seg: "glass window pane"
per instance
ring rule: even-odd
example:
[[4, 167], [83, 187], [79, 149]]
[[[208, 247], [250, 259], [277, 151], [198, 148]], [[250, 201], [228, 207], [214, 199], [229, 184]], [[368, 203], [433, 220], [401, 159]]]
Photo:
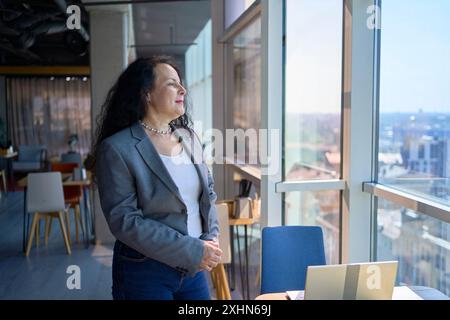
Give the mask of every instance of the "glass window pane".
[[227, 0], [224, 2], [225, 8], [225, 29], [227, 28], [234, 22], [238, 19], [241, 14], [245, 12], [245, 10], [249, 8], [255, 1], [256, 0]]
[[296, 192], [286, 193], [284, 199], [285, 225], [297, 225], [320, 226], [324, 234], [324, 244], [327, 264], [339, 264], [340, 220], [339, 213], [340, 201], [339, 199], [340, 191], [330, 190], [332, 191], [309, 192]]
[[319, 179], [340, 178], [341, 99], [342, 37], [342, 0], [324, 0], [320, 1], [300, 0], [286, 0], [286, 79], [285, 92], [286, 102], [284, 131], [285, 139], [284, 172], [285, 180]]
[[[233, 111], [233, 128], [246, 130], [249, 129], [259, 130], [261, 121], [261, 18], [258, 18], [248, 26], [233, 39], [233, 74], [234, 80], [233, 84], [234, 88]], [[236, 144], [245, 144], [245, 155], [246, 159], [238, 159], [250, 165], [257, 165], [248, 159], [257, 159], [258, 155], [258, 148], [249, 148], [249, 143], [244, 141], [245, 137], [242, 135], [237, 137], [238, 140]]]
[[[194, 102], [194, 106], [190, 111], [194, 125], [198, 125], [201, 130], [209, 130], [212, 126], [212, 100], [211, 93], [212, 89], [211, 78], [212, 77], [211, 60], [212, 53], [211, 46], [211, 21], [208, 22], [194, 41], [195, 45], [190, 46], [185, 55], [186, 83], [188, 87], [188, 91], [189, 99]], [[206, 144], [208, 141], [203, 140]]]
[[379, 169], [379, 182], [449, 204], [450, 184], [450, 89], [450, 37], [449, 28], [450, 2], [446, 0], [387, 0], [382, 2], [380, 86]]
[[450, 295], [450, 224], [438, 220], [418, 213], [387, 201], [379, 199], [377, 215], [377, 261], [398, 260], [399, 264], [397, 279], [398, 284], [424, 286], [435, 288], [447, 295]]

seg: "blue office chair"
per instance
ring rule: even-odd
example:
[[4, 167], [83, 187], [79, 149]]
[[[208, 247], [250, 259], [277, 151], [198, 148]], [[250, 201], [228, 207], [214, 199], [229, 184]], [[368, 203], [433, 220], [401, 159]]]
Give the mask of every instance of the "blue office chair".
[[47, 171], [47, 150], [45, 145], [19, 145], [18, 150], [18, 160], [12, 162], [12, 168], [13, 172], [19, 172], [26, 173], [43, 171]]
[[282, 226], [280, 227], [267, 227], [262, 230], [262, 246], [261, 285], [261, 294], [280, 292], [284, 292], [288, 290], [304, 290], [305, 284], [307, 267], [311, 265], [326, 265], [322, 228], [313, 226]]

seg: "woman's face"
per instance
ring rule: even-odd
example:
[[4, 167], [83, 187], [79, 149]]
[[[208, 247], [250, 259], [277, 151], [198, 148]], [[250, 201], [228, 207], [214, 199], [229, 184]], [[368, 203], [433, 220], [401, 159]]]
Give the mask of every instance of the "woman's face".
[[155, 77], [156, 75], [154, 86], [150, 93], [150, 101], [149, 106], [153, 115], [159, 117], [162, 121], [166, 120], [169, 122], [180, 117], [185, 113], [184, 104], [184, 98], [187, 90], [181, 85], [181, 82], [177, 72], [173, 67], [167, 64], [158, 64], [155, 68]]

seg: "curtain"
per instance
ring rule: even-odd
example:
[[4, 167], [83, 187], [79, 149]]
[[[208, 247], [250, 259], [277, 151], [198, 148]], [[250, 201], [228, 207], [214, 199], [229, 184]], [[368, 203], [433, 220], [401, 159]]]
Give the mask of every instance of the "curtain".
[[89, 77], [9, 77], [7, 81], [7, 101], [8, 123], [10, 138], [16, 149], [18, 145], [44, 144], [47, 148], [49, 159], [56, 157], [70, 150], [68, 142], [72, 135], [78, 135], [78, 142], [71, 150], [81, 153], [83, 157], [89, 152], [91, 141], [91, 102]]

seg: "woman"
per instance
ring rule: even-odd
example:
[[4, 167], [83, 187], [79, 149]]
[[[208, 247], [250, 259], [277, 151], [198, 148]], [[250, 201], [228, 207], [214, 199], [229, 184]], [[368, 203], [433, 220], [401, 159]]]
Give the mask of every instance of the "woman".
[[213, 180], [203, 159], [198, 138], [190, 128], [190, 120], [185, 109], [186, 90], [182, 85], [180, 72], [169, 57], [161, 56], [136, 60], [123, 72], [109, 93], [98, 121], [97, 137], [93, 149], [93, 168], [99, 191], [101, 206], [111, 231], [116, 238], [113, 260], [113, 299], [171, 299], [194, 300], [211, 299], [204, 271], [210, 271], [219, 263], [222, 252], [218, 246], [218, 224], [215, 209], [216, 194], [213, 189]]

